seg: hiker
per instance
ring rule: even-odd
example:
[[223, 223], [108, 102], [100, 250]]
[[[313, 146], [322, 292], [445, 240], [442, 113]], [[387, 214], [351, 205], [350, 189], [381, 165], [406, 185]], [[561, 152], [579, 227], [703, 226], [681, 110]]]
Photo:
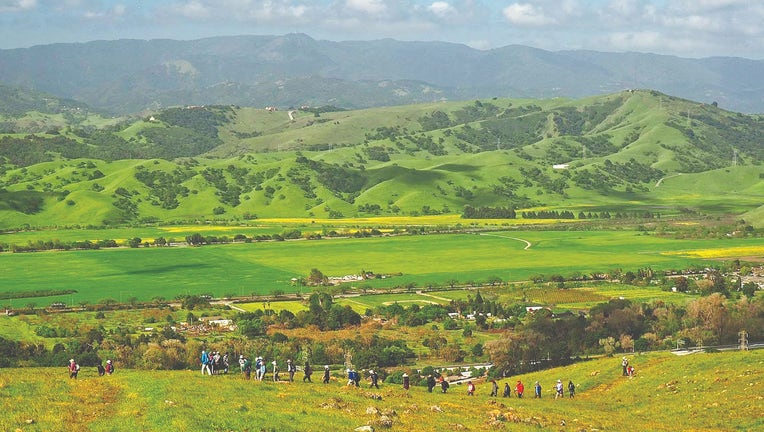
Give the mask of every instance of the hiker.
[[563, 386], [562, 381], [558, 379], [558, 380], [555, 386], [556, 393], [555, 396], [555, 401], [558, 397], [562, 398], [564, 397], [563, 392]]
[[348, 380], [346, 385], [349, 386], [354, 386], [355, 384], [355, 371], [351, 369], [347, 369], [346, 371]]
[[470, 396], [474, 396], [475, 390], [475, 385], [471, 382], [473, 381], [468, 381], [467, 386], [467, 395]]
[[330, 370], [329, 365], [325, 365], [324, 367], [324, 371], [323, 378], [322, 382], [325, 384], [329, 383], [330, 379]]
[[427, 377], [426, 382], [429, 394], [430, 393], [432, 393], [433, 389], [436, 385], [436, 381], [433, 375], [429, 374]]
[[240, 356], [240, 365], [242, 372], [244, 375], [245, 380], [250, 380], [251, 376], [252, 365], [251, 361], [247, 358]]
[[266, 362], [261, 358], [260, 357], [259, 376], [258, 381], [263, 381], [267, 371], [266, 367]]
[[210, 357], [206, 351], [207, 350], [202, 350], [200, 361], [201, 363], [201, 372], [203, 376], [206, 370], [209, 375], [213, 374], [212, 373], [210, 369]]
[[627, 358], [628, 357], [623, 357], [622, 360], [623, 377], [628, 375], [628, 370], [629, 362]]
[[450, 385], [448, 381], [442, 376], [440, 378], [440, 382], [442, 393], [447, 393], [447, 391]]
[[633, 377], [635, 374], [635, 370], [633, 366], [629, 366], [627, 370], [627, 374], [629, 377]]
[[106, 365], [105, 368], [105, 374], [106, 372], [109, 376], [110, 375], [114, 373], [114, 366], [111, 359], [107, 359]]
[[212, 355], [212, 373], [215, 374], [219, 374], [222, 367], [222, 360], [219, 352], [215, 351]]
[[515, 389], [516, 394], [517, 392], [517, 397], [520, 398], [524, 397], [523, 396], [524, 390], [524, 384], [519, 380], [518, 379]]
[[287, 359], [287, 369], [289, 376], [289, 381], [292, 382], [294, 381], [294, 375], [296, 371], [296, 368], [291, 359]]
[[105, 369], [101, 363], [100, 362], [97, 366], [98, 375], [100, 376], [104, 376], [105, 372]]
[[303, 382], [311, 382], [312, 368], [308, 361], [306, 361], [303, 369], [304, 373]]
[[402, 376], [403, 382], [403, 387], [405, 390], [409, 390], [410, 385], [410, 381], [409, 376], [408, 374], [404, 372]]
[[362, 377], [362, 374], [357, 371], [354, 371], [354, 383], [355, 387], [360, 387], [360, 381]]
[[78, 372], [80, 368], [80, 366], [76, 363], [74, 359], [70, 359], [69, 364], [68, 370], [69, 370], [70, 379], [77, 379]]
[[503, 392], [503, 397], [506, 398], [510, 397], [511, 395], [511, 391], [510, 387], [508, 383], [505, 383], [504, 389]]
[[569, 380], [568, 386], [569, 396], [571, 398], [573, 398], [575, 394], [575, 386], [572, 382], [572, 380]]
[[229, 354], [227, 353], [225, 353], [222, 358], [222, 360], [223, 370], [225, 374], [228, 374], [229, 370], [230, 363], [229, 360]]
[[370, 374], [371, 382], [370, 388], [373, 387], [379, 389], [378, 382], [379, 377], [378, 373], [373, 370], [370, 370]]
[[275, 382], [279, 381], [279, 369], [277, 365], [277, 363], [274, 359], [274, 361], [272, 361], [273, 373], [273, 381]]
[[497, 397], [498, 395], [498, 385], [495, 379], [491, 379], [490, 381], [492, 385], [492, 389], [490, 395], [490, 397]]
[[539, 381], [536, 381], [535, 384], [535, 398], [541, 398], [542, 392], [542, 388]]

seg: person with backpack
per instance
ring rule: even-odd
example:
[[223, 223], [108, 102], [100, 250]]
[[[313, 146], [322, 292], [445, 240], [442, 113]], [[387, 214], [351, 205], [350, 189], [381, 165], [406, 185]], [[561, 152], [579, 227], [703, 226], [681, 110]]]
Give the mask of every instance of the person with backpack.
[[260, 365], [258, 369], [259, 376], [258, 379], [259, 381], [263, 381], [267, 371], [266, 368], [266, 362], [261, 357], [260, 360]]
[[503, 392], [503, 397], [506, 398], [510, 397], [511, 395], [511, 389], [508, 383], [505, 383], [504, 389]]
[[524, 384], [519, 380], [518, 380], [516, 385], [515, 390], [516, 393], [518, 398], [522, 398], [523, 397], [524, 389]]
[[475, 392], [475, 386], [473, 382], [472, 381], [468, 381], [467, 384], [467, 395], [470, 396], [474, 396]]
[[291, 359], [287, 359], [287, 371], [289, 375], [289, 381], [292, 382], [294, 381], [294, 377], [296, 370], [296, 368]]
[[306, 361], [303, 369], [304, 373], [303, 382], [311, 382], [312, 368], [309, 362], [307, 361]]
[[403, 387], [405, 390], [409, 390], [410, 386], [410, 379], [408, 374], [404, 372], [402, 376], [403, 383]]
[[370, 374], [371, 382], [370, 388], [373, 387], [379, 389], [378, 382], [379, 377], [378, 373], [373, 370], [370, 370]]
[[558, 397], [563, 398], [564, 398], [563, 390], [563, 386], [562, 381], [558, 379], [558, 380], [555, 386], [556, 393], [555, 394], [555, 401]]
[[207, 350], [202, 350], [200, 361], [201, 365], [201, 372], [203, 376], [205, 374], [205, 370], [207, 371], [208, 375], [212, 375], [210, 368], [211, 359], [209, 355], [206, 351]]
[[100, 362], [97, 366], [98, 375], [100, 376], [104, 376], [105, 372], [105, 369], [101, 363]]
[[105, 371], [108, 375], [112, 375], [114, 372], [114, 366], [111, 359], [108, 359], [106, 363], [105, 370]]
[[490, 381], [492, 385], [492, 389], [490, 395], [488, 396], [493, 397], [497, 397], [498, 395], [498, 385], [495, 379], [491, 379]]
[[324, 372], [322, 381], [324, 384], [328, 384], [330, 380], [330, 370], [329, 365], [325, 365], [324, 368]]
[[575, 386], [573, 382], [572, 384], [572, 380], [569, 380], [568, 386], [569, 396], [571, 398], [573, 398], [575, 394]]
[[542, 388], [539, 381], [536, 381], [535, 384], [535, 398], [541, 398], [542, 394]]
[[429, 393], [432, 393], [433, 389], [436, 385], [436, 381], [433, 375], [429, 374], [426, 379], [427, 388]]
[[69, 369], [68, 367], [70, 379], [77, 379], [77, 377], [80, 367], [75, 361], [74, 359], [70, 359], [69, 364]]
[[450, 386], [449, 382], [442, 376], [440, 377], [440, 381], [441, 389], [442, 393], [447, 393], [447, 391]]

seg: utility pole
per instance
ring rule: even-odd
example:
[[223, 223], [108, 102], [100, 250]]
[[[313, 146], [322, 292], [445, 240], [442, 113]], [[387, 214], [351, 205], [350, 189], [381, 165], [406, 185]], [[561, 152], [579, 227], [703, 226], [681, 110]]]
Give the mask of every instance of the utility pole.
[[749, 349], [748, 338], [748, 334], [746, 330], [741, 330], [739, 333], [740, 350], [748, 351]]
[[737, 164], [737, 149], [733, 149], [733, 166], [736, 166]]

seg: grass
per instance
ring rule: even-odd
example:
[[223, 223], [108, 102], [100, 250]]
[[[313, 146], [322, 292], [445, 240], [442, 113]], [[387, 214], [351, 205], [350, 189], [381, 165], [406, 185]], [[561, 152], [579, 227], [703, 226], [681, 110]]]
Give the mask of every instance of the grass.
[[[761, 387], [764, 379], [764, 358], [761, 351], [700, 354], [682, 357], [661, 353], [629, 357], [638, 374], [632, 379], [621, 377], [619, 359], [607, 358], [593, 360], [562, 368], [522, 375], [503, 380], [513, 386], [519, 378], [526, 384], [526, 399], [490, 398], [488, 384], [479, 380], [475, 397], [467, 397], [462, 386], [452, 386], [448, 394], [428, 393], [424, 388], [415, 386], [407, 392], [396, 385], [383, 384], [381, 390], [347, 388], [341, 378], [328, 384], [295, 382], [283, 383], [244, 381], [238, 375], [203, 377], [196, 371], [150, 371], [118, 369], [113, 376], [97, 377], [94, 369], [83, 369], [78, 380], [68, 380], [65, 368], [0, 369], [0, 429], [34, 431], [204, 430], [219, 431], [272, 431], [347, 430], [380, 420], [376, 410], [388, 413], [393, 422], [392, 430], [422, 431], [464, 429], [481, 430], [505, 427], [514, 430], [536, 429], [689, 431], [710, 430], [720, 431], [755, 430], [764, 427]], [[557, 378], [576, 383], [578, 391], [575, 399], [553, 400], [551, 389]], [[535, 380], [543, 385], [543, 399], [531, 399]], [[381, 394], [382, 400], [371, 400], [370, 394]]]
[[[144, 302], [158, 296], [170, 299], [186, 294], [208, 294], [218, 297], [232, 295], [269, 294], [276, 291], [295, 292], [301, 288], [292, 285], [291, 279], [306, 276], [316, 267], [329, 276], [358, 274], [362, 269], [394, 277], [368, 280], [356, 286], [382, 287], [405, 286], [413, 283], [415, 287], [446, 286], [451, 279], [463, 284], [469, 281], [484, 281], [494, 276], [506, 281], [526, 280], [537, 274], [561, 274], [607, 272], [617, 268], [627, 271], [651, 266], [654, 270], [681, 268], [706, 262], [691, 251], [726, 250], [728, 259], [735, 258], [734, 252], [764, 246], [763, 239], [681, 240], [644, 235], [631, 231], [603, 232], [512, 231], [488, 236], [463, 234], [274, 242], [192, 247], [121, 249], [20, 254], [0, 253], [0, 263], [5, 271], [0, 274], [0, 292], [77, 289], [75, 294], [62, 296], [18, 299], [2, 302], [18, 308], [32, 302], [41, 307], [60, 300], [68, 304], [93, 303], [109, 298], [124, 302], [133, 297]], [[431, 297], [417, 300], [438, 301]]]

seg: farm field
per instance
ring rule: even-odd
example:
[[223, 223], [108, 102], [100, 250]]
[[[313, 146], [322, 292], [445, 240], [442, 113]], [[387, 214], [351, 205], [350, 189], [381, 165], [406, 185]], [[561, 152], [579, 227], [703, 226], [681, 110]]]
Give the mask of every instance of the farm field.
[[[328, 385], [302, 383], [298, 374], [296, 383], [244, 381], [238, 374], [204, 377], [197, 371], [151, 371], [118, 369], [113, 376], [97, 377], [95, 370], [83, 369], [77, 381], [68, 379], [65, 368], [0, 369], [0, 429], [29, 431], [110, 430], [167, 430], [262, 431], [349, 430], [365, 424], [378, 424], [384, 412], [392, 421], [392, 430], [406, 431], [511, 429], [516, 430], [590, 430], [711, 431], [760, 430], [764, 425], [763, 399], [764, 357], [763, 351], [702, 353], [679, 357], [668, 353], [629, 356], [638, 373], [631, 379], [621, 377], [619, 358], [601, 358], [564, 367], [516, 376], [499, 381], [500, 386], [522, 380], [526, 385], [526, 398], [489, 398], [489, 384], [478, 379], [476, 396], [465, 396], [463, 385], [453, 385], [447, 394], [426, 392], [425, 387], [413, 386], [408, 392], [394, 384], [382, 384], [380, 390], [370, 391], [365, 381], [360, 389], [344, 386], [344, 377], [336, 376]], [[578, 389], [575, 399], [554, 400], [552, 388], [557, 379], [574, 381]], [[542, 383], [542, 399], [532, 399], [532, 386], [535, 381]], [[372, 400], [371, 395], [381, 395], [381, 400]]]
[[713, 250], [715, 259], [733, 259], [741, 256], [764, 255], [764, 239], [681, 240], [647, 235], [632, 231], [590, 232], [562, 231], [512, 231], [487, 235], [463, 234], [379, 237], [359, 239], [271, 242], [190, 247], [119, 249], [83, 251], [0, 254], [0, 264], [4, 270], [0, 276], [0, 294], [48, 290], [77, 290], [73, 294], [45, 297], [23, 297], [6, 300], [2, 303], [18, 308], [33, 303], [41, 307], [59, 301], [69, 304], [94, 303], [107, 299], [123, 302], [132, 299], [148, 301], [156, 297], [172, 299], [179, 295], [244, 296], [277, 292], [298, 292], [307, 288], [293, 285], [292, 279], [306, 277], [314, 267], [328, 276], [356, 274], [363, 270], [393, 277], [363, 281], [353, 286], [369, 288], [447, 286], [451, 282], [466, 284], [497, 277], [504, 281], [522, 281], [539, 274], [560, 274], [608, 272], [614, 269], [633, 270], [650, 266], [654, 270], [682, 268], [705, 262], [700, 256]]

